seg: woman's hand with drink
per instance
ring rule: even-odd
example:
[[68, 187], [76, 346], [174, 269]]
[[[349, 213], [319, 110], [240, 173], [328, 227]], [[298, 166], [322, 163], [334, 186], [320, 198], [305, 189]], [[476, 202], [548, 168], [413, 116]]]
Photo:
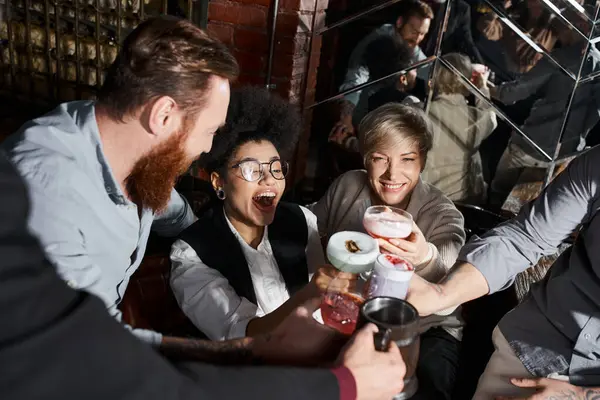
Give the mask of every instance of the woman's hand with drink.
[[384, 352], [376, 351], [374, 344], [374, 335], [378, 330], [374, 324], [368, 324], [357, 332], [346, 346], [340, 355], [339, 364], [349, 368], [355, 379], [357, 387], [357, 400], [388, 400], [403, 390], [406, 367], [396, 343], [391, 342], [388, 351]]
[[397, 255], [405, 259], [415, 266], [415, 268], [425, 263], [430, 261], [431, 255], [429, 245], [423, 234], [416, 224], [413, 221], [412, 233], [404, 239], [395, 238], [391, 239], [378, 239], [380, 248], [381, 251]]
[[487, 66], [480, 64], [474, 64], [473, 66], [472, 81], [478, 88], [482, 89], [487, 87], [487, 83], [489, 78], [490, 72], [489, 68]]

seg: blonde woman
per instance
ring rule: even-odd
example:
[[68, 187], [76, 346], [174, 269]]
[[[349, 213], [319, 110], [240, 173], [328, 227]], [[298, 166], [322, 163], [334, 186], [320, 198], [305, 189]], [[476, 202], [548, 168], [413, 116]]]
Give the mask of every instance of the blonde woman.
[[[311, 207], [317, 218], [320, 235], [328, 235], [345, 230], [364, 231], [362, 220], [366, 208], [372, 205], [388, 205], [404, 209], [412, 215], [415, 221], [412, 233], [405, 239], [380, 240], [380, 249], [407, 258], [416, 268], [416, 273], [430, 282], [438, 282], [454, 263], [465, 240], [463, 216], [443, 193], [433, 186], [421, 180], [420, 174], [425, 165], [431, 145], [431, 127], [423, 111], [411, 106], [394, 103], [385, 105], [371, 112], [362, 120], [358, 130], [359, 150], [367, 169], [349, 171], [339, 177], [329, 188], [324, 196]], [[459, 310], [448, 316], [434, 316], [423, 320], [419, 363], [417, 369], [420, 389], [415, 399], [450, 399], [457, 369], [462, 323]]]

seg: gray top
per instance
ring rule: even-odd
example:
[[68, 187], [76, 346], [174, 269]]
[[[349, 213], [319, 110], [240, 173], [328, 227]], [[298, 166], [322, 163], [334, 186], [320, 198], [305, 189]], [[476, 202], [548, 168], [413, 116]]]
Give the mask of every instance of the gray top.
[[[109, 313], [120, 321], [121, 313], [117, 308], [124, 295], [130, 277], [137, 269], [142, 261], [151, 227], [159, 234], [167, 236], [176, 235], [194, 221], [194, 215], [188, 203], [174, 190], [167, 211], [156, 217], [151, 210], [145, 209], [138, 213], [137, 205], [127, 199], [115, 179], [104, 155], [96, 121], [93, 101], [77, 101], [63, 104], [48, 114], [29, 122], [3, 143], [1, 148], [6, 151], [27, 183], [31, 200], [29, 227], [36, 234], [50, 259], [56, 265], [59, 275], [72, 287], [88, 291], [100, 297], [105, 303]], [[153, 344], [159, 344], [162, 338], [157, 332], [136, 329], [132, 332], [142, 339]]]
[[572, 383], [583, 385], [600, 384], [600, 265], [600, 246], [597, 237], [600, 233], [600, 217], [597, 212], [600, 206], [600, 147], [596, 147], [573, 161], [534, 202], [524, 206], [516, 218], [492, 230], [481, 238], [476, 237], [463, 247], [458, 260], [471, 263], [485, 276], [492, 293], [508, 287], [519, 273], [534, 265], [542, 255], [550, 254], [582, 224], [582, 229], [574, 245], [563, 253], [554, 264], [542, 282], [534, 286], [526, 300], [502, 319], [499, 326], [512, 348], [529, 371], [539, 377], [555, 373], [569, 375]]

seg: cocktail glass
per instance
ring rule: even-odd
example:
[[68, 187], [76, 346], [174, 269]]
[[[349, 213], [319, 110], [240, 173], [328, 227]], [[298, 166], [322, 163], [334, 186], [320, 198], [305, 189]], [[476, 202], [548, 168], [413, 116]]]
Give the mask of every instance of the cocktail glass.
[[399, 238], [402, 239], [407, 237], [411, 234], [413, 225], [413, 219], [411, 214], [398, 208], [386, 206], [370, 206], [365, 212], [363, 219], [363, 224], [367, 232], [374, 238], [382, 238], [387, 240]]
[[333, 328], [346, 335], [352, 335], [356, 328], [360, 307], [364, 303], [364, 299], [361, 294], [361, 286], [356, 280], [348, 279], [349, 273], [341, 273], [329, 283], [327, 290], [322, 295], [321, 314], [324, 324]]

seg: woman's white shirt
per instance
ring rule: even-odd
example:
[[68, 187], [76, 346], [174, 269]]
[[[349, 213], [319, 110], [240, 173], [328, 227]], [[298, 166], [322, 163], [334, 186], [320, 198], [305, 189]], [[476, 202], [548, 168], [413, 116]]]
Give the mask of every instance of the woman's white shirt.
[[[254, 318], [270, 313], [287, 301], [290, 297], [274, 256], [268, 237], [268, 227], [266, 227], [260, 244], [255, 250], [245, 242], [225, 215], [228, 226], [238, 241], [247, 262], [256, 295], [258, 305], [251, 303], [248, 299], [238, 296], [225, 277], [218, 271], [203, 263], [194, 249], [183, 240], [178, 240], [173, 244], [170, 257], [172, 262], [170, 283], [176, 298], [185, 315], [203, 332], [212, 340], [222, 340], [245, 337], [247, 324]], [[306, 255], [308, 271], [307, 284], [316, 269], [324, 263], [324, 257], [318, 229], [316, 216], [306, 208], [300, 206], [306, 219], [308, 234], [306, 249]]]

